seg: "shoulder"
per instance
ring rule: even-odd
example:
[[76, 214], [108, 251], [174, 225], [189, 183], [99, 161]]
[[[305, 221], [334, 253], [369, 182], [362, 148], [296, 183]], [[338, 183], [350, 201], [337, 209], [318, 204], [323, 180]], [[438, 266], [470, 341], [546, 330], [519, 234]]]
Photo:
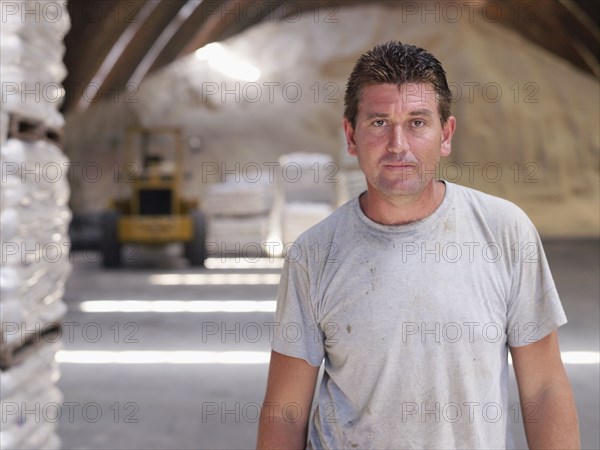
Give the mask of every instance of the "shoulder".
[[458, 185], [452, 183], [451, 187], [454, 191], [454, 205], [458, 216], [471, 223], [470, 228], [479, 229], [497, 242], [503, 242], [508, 245], [517, 241], [537, 241], [539, 237], [536, 227], [526, 213], [516, 204], [508, 200], [470, 188]]
[[526, 224], [531, 224], [531, 221], [526, 213], [516, 204], [508, 200], [471, 188], [455, 184], [450, 184], [455, 193], [456, 205], [459, 213], [461, 209], [471, 211], [489, 221], [499, 225], [509, 223], [522, 222]]

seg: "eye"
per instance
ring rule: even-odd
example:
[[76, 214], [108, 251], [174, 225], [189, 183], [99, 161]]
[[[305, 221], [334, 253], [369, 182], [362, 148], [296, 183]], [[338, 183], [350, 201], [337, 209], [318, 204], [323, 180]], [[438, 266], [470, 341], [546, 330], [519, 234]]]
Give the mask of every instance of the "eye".
[[373, 125], [377, 127], [381, 127], [385, 125], [385, 120], [379, 120], [375, 120], [373, 123]]
[[415, 120], [414, 119], [412, 123], [414, 127], [419, 128], [424, 126], [425, 124], [426, 123], [422, 120], [418, 119]]

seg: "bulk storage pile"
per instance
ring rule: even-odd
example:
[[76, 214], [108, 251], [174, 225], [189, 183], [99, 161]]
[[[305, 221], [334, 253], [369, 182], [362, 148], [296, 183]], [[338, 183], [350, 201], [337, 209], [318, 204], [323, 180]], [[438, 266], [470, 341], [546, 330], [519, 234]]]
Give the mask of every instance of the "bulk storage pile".
[[57, 144], [64, 121], [58, 110], [64, 95], [61, 83], [67, 73], [62, 61], [65, 48], [62, 41], [70, 25], [65, 1], [32, 1], [6, 2], [2, 1], [2, 24], [0, 28], [2, 96], [0, 162], [2, 166], [2, 189], [0, 193], [0, 217], [2, 256], [0, 275], [0, 312], [2, 335], [2, 346], [0, 352], [0, 394], [3, 407], [3, 423], [0, 432], [0, 448], [61, 448], [56, 429], [62, 396], [56, 385], [59, 375], [55, 355], [60, 345], [61, 325], [66, 309], [62, 299], [66, 279], [70, 273], [68, 227], [71, 216], [69, 209], [68, 161]]

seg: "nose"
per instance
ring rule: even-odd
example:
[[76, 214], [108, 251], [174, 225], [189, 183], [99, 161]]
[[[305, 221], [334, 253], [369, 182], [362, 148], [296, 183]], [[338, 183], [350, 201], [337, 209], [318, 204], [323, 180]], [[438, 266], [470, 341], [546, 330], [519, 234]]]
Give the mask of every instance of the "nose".
[[401, 125], [397, 125], [393, 127], [392, 131], [388, 145], [388, 151], [392, 153], [400, 153], [404, 152], [408, 150], [408, 143], [404, 132]]

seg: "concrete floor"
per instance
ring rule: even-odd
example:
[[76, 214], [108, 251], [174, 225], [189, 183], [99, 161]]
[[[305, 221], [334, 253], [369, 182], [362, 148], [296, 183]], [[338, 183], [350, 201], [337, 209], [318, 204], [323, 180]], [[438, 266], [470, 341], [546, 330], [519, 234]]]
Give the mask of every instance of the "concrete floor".
[[[64, 448], [109, 449], [217, 449], [254, 448], [258, 408], [263, 399], [268, 365], [264, 363], [241, 364], [203, 363], [197, 360], [195, 364], [167, 363], [130, 364], [137, 354], [129, 354], [126, 363], [61, 363], [62, 378], [58, 381], [66, 402], [58, 429]], [[276, 287], [274, 280], [280, 272], [278, 261], [259, 269], [253, 264], [217, 264], [226, 268], [190, 269], [174, 254], [141, 253], [131, 250], [127, 268], [117, 271], [102, 270], [94, 252], [74, 254], [74, 271], [67, 285], [65, 296], [69, 309], [66, 319], [64, 358], [77, 358], [75, 351], [167, 351], [167, 357], [182, 356], [173, 351], [227, 352], [232, 351], [260, 352], [252, 356], [263, 358], [269, 353], [269, 323], [274, 315], [268, 312], [85, 312], [81, 310], [82, 302], [104, 300], [275, 300]], [[600, 248], [597, 241], [555, 241], [546, 243], [546, 251], [569, 321], [560, 331], [562, 351], [599, 351], [600, 294], [598, 281]], [[600, 373], [598, 364], [577, 365], [568, 363], [567, 368], [574, 389], [579, 412], [583, 448], [600, 448]], [[525, 447], [522, 422], [518, 421], [515, 425], [518, 446]], [[221, 274], [247, 274], [245, 279], [224, 279]], [[208, 355], [195, 353], [182, 355], [183, 361]], [[184, 276], [171, 281], [165, 274]], [[517, 401], [513, 379], [511, 396]], [[159, 284], [183, 281], [189, 284]], [[224, 284], [232, 282], [257, 284]], [[217, 353], [216, 358], [228, 354]]]

